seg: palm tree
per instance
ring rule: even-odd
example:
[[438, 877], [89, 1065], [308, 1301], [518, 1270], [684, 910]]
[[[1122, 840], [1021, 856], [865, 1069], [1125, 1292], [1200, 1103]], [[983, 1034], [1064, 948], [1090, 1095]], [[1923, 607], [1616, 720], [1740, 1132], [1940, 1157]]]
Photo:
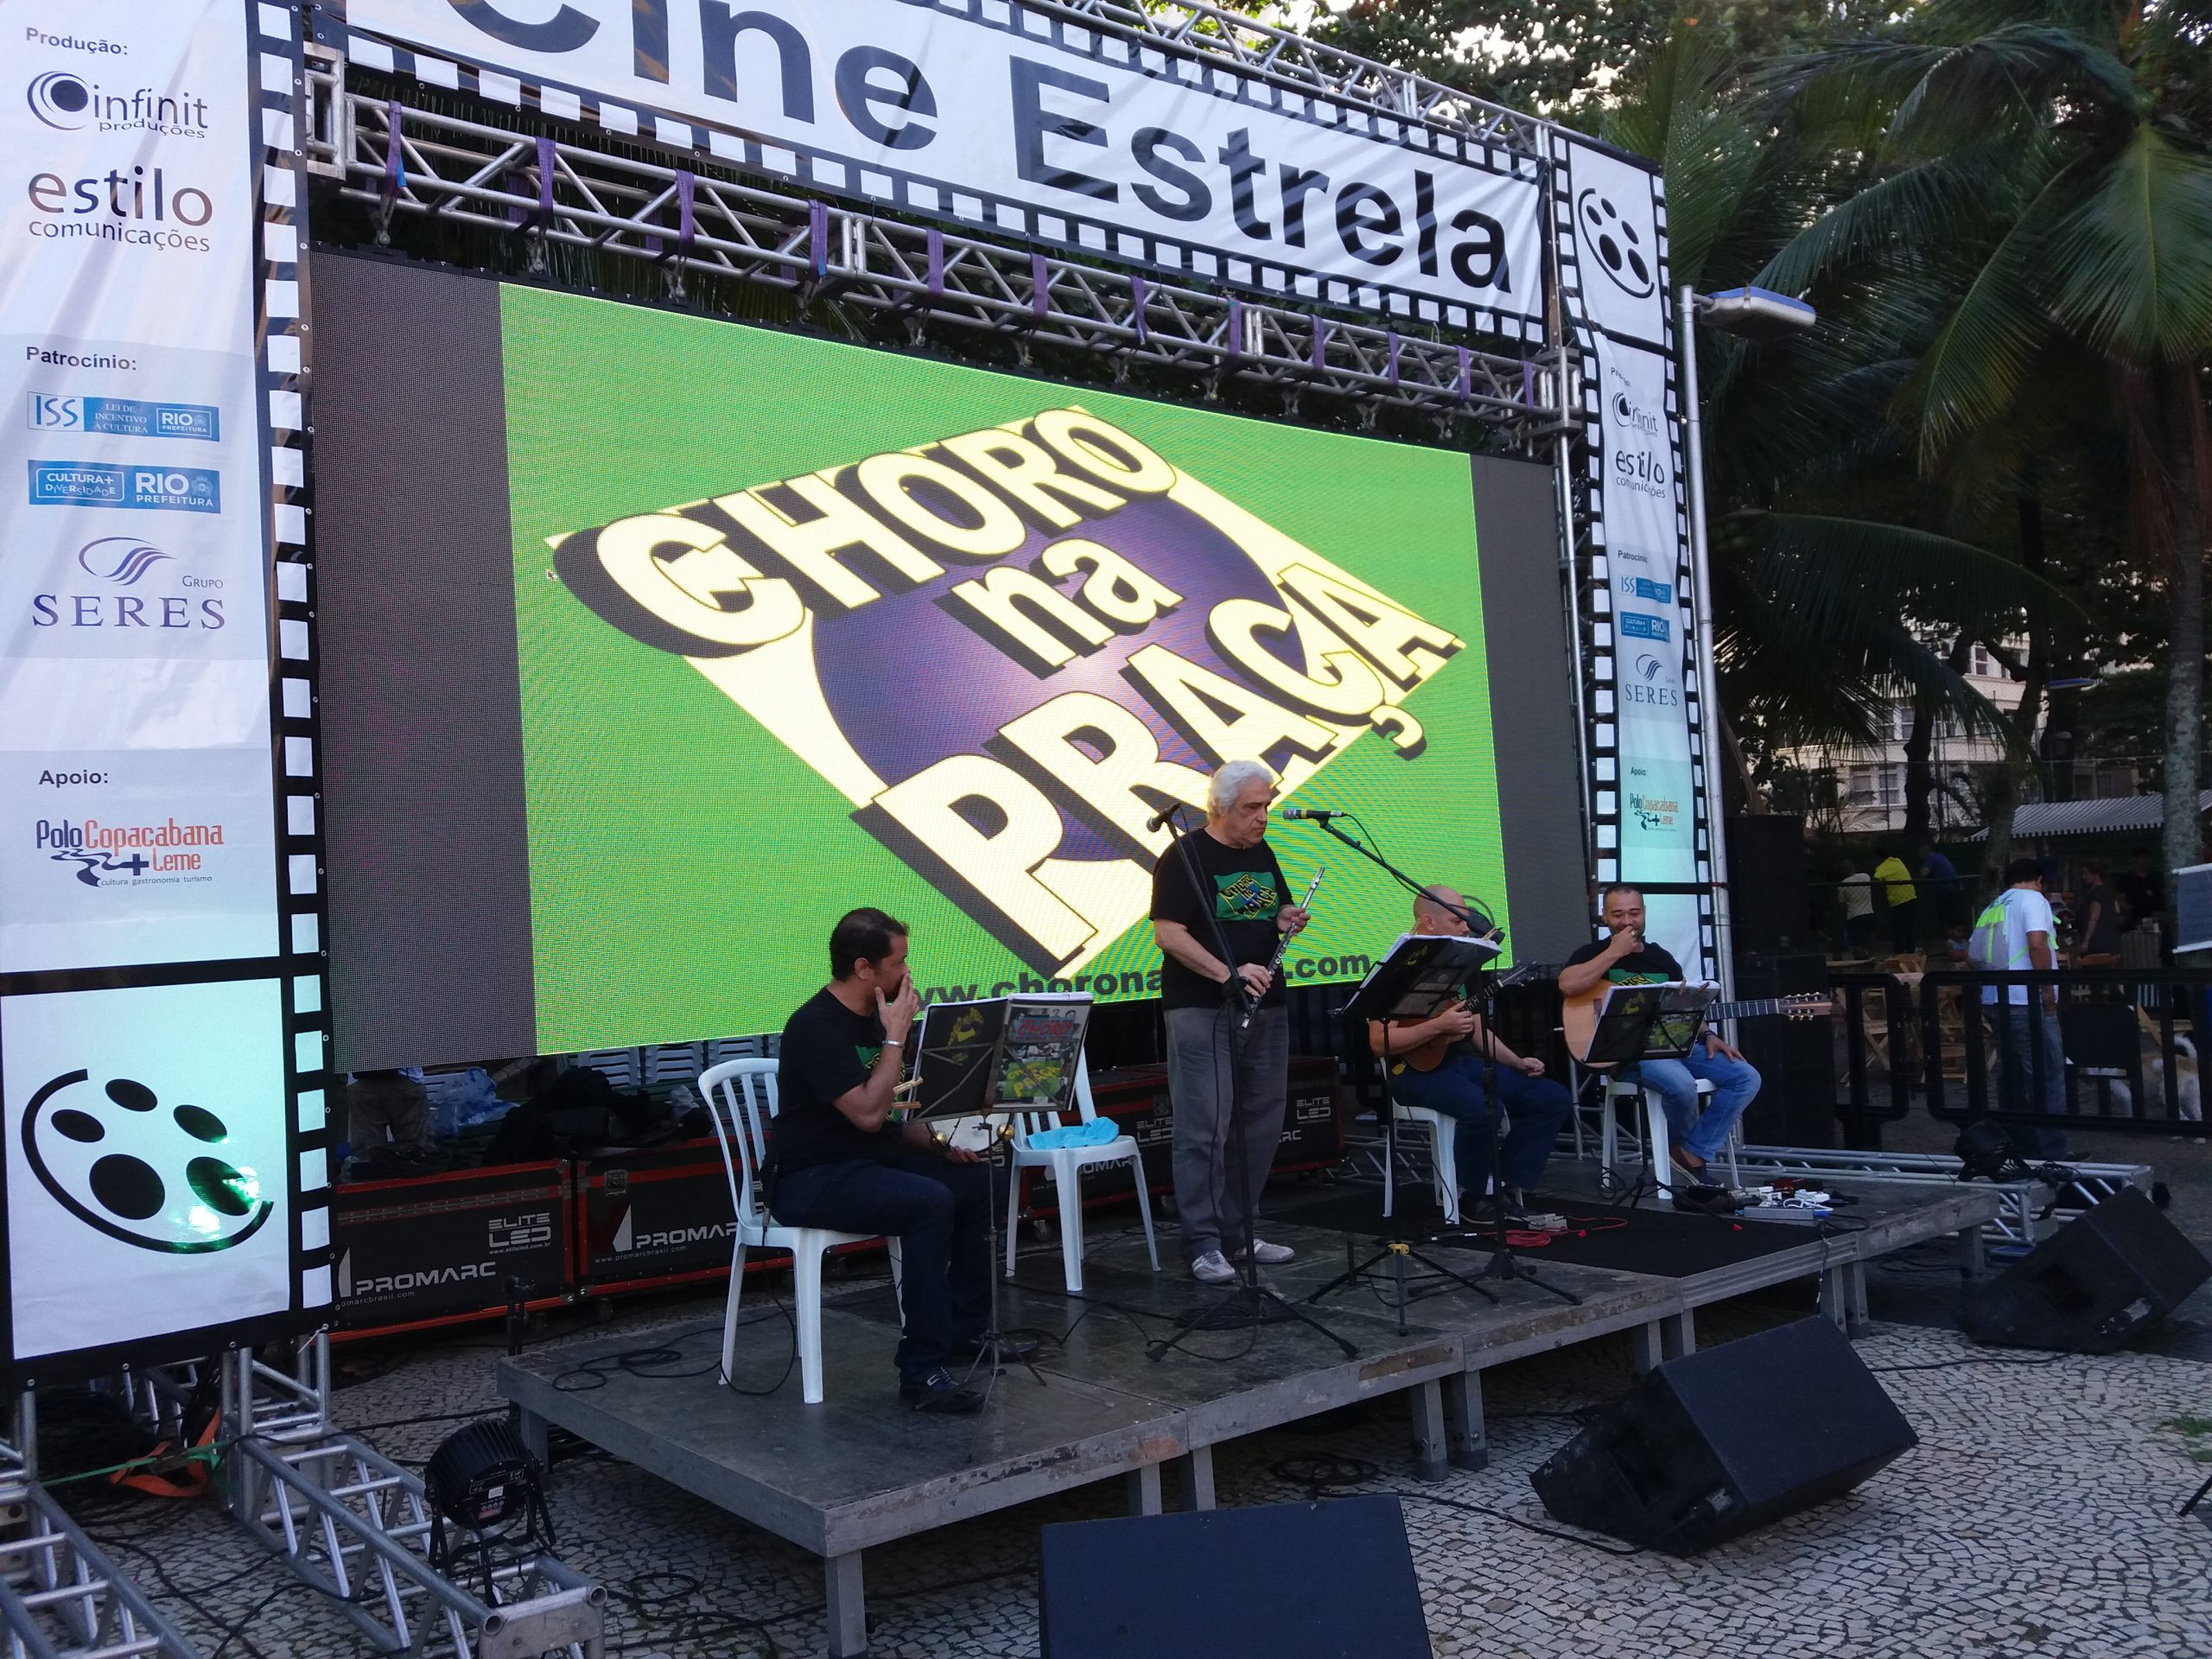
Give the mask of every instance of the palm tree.
[[1848, 276], [1942, 299], [1942, 315], [1897, 397], [1923, 478], [1967, 472], [1986, 479], [2030, 467], [2069, 404], [2098, 400], [2126, 439], [2126, 515], [2139, 560], [2163, 584], [2169, 613], [2164, 772], [2166, 868], [2195, 862], [2204, 689], [2203, 537], [2212, 511], [2212, 446], [2207, 445], [2206, 377], [2212, 362], [2212, 10], [2206, 0], [2046, 0], [2025, 6], [1988, 0], [1928, 0], [1897, 38], [1863, 41], [1793, 60], [1769, 85], [1792, 93], [1799, 118], [1859, 144], [1872, 177], [1779, 250], [1757, 280], [1787, 291]]

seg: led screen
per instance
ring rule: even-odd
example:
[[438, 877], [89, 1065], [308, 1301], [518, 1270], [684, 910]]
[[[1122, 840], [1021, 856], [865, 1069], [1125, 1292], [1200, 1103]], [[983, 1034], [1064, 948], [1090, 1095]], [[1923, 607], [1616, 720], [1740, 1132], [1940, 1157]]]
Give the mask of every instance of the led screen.
[[[1262, 758], [1282, 774], [1284, 802], [1357, 809], [1402, 866], [1480, 895], [1507, 920], [1473, 492], [1465, 454], [1280, 425], [544, 290], [505, 287], [499, 300], [528, 843], [532, 985], [540, 1048], [575, 1048], [775, 1027], [823, 979], [829, 925], [848, 906], [874, 903], [907, 921], [925, 994], [962, 996], [1055, 984], [1122, 1000], [1155, 993], [1158, 960], [1146, 918], [1161, 805], [1204, 800], [1205, 776], [1227, 759]], [[1313, 827], [1283, 824], [1272, 836], [1294, 888], [1328, 871], [1287, 970], [1299, 982], [1356, 978], [1406, 923], [1402, 893]]]

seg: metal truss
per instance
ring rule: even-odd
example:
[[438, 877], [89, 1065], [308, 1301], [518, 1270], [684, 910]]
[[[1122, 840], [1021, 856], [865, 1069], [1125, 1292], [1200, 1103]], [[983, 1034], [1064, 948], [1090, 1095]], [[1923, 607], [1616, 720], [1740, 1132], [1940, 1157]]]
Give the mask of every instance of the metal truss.
[[1102, 355], [1120, 372], [1138, 363], [1185, 371], [1215, 388], [1225, 378], [1275, 387], [1292, 408], [1308, 391], [1353, 399], [1369, 422], [1385, 405], [1428, 412], [1445, 428], [1463, 418], [1494, 427], [1519, 446], [1567, 429], [1574, 359], [1561, 348], [1512, 357], [1093, 267], [712, 176], [362, 95], [345, 86], [343, 60], [325, 48], [310, 48], [309, 168], [371, 213], [382, 235], [398, 213], [524, 237], [537, 270], [551, 245], [625, 256], [663, 268], [673, 296], [693, 271], [792, 292], [804, 306], [830, 297], [904, 319], [915, 336], [943, 323], [1008, 337], [1020, 348], [1042, 341]]
[[305, 1346], [292, 1376], [239, 1353], [226, 1357], [224, 1376], [225, 1421], [253, 1426], [225, 1463], [226, 1497], [234, 1518], [306, 1582], [332, 1599], [381, 1652], [461, 1659], [534, 1659], [550, 1652], [577, 1659], [601, 1659], [605, 1590], [545, 1554], [500, 1560], [488, 1567], [483, 1597], [451, 1581], [429, 1561], [430, 1513], [421, 1478], [329, 1422], [327, 1338], [318, 1335]]
[[[1738, 1150], [1739, 1166], [1747, 1183], [1781, 1176], [1816, 1182], [1828, 1177], [1850, 1177], [1907, 1183], [1954, 1185], [1961, 1179], [1961, 1160], [1948, 1154], [1803, 1148], [1748, 1144]], [[2004, 1207], [1983, 1229], [1986, 1243], [2027, 1248], [2082, 1211], [2074, 1196], [2076, 1189], [2094, 1194], [2099, 1202], [2131, 1185], [2148, 1194], [2153, 1173], [2147, 1165], [2066, 1163], [2078, 1179], [2058, 1194], [2039, 1181], [2025, 1180], [1995, 1184]]]
[[7, 1659], [129, 1659], [134, 1656], [155, 1656], [158, 1659], [199, 1659], [198, 1651], [159, 1614], [146, 1598], [79, 1529], [35, 1475], [32, 1459], [25, 1454], [36, 1442], [35, 1396], [27, 1390], [19, 1401], [16, 1439], [0, 1442], [0, 1510], [7, 1536], [0, 1544], [0, 1633]]
[[1158, 0], [1141, 7], [1116, 0], [1044, 0], [1039, 9], [1077, 16], [1098, 25], [1231, 65], [1243, 73], [1328, 94], [1529, 155], [1540, 156], [1543, 123], [1535, 118], [1480, 100], [1421, 76], [1396, 70], [1197, 0]]

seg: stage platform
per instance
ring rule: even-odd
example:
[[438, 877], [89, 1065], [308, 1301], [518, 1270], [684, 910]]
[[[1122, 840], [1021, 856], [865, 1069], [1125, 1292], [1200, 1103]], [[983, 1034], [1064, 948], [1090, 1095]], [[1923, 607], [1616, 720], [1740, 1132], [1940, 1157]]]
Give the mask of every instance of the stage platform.
[[[1064, 1292], [1057, 1249], [1027, 1255], [1001, 1297], [1002, 1325], [1070, 1332], [1058, 1352], [1001, 1375], [988, 1413], [967, 1418], [928, 1417], [899, 1407], [890, 1360], [897, 1320], [888, 1286], [865, 1287], [824, 1301], [825, 1403], [803, 1406], [795, 1369], [782, 1388], [756, 1398], [722, 1388], [709, 1375], [657, 1378], [602, 1363], [594, 1385], [576, 1386], [582, 1368], [639, 1345], [636, 1337], [503, 1360], [498, 1379], [540, 1452], [551, 1424], [823, 1557], [831, 1654], [850, 1659], [868, 1651], [861, 1554], [868, 1548], [1081, 1484], [1124, 1478], [1133, 1512], [1161, 1510], [1171, 1476], [1185, 1507], [1212, 1506], [1212, 1447], [1243, 1436], [1395, 1392], [1408, 1396], [1413, 1468], [1425, 1476], [1486, 1463], [1480, 1373], [1502, 1363], [1616, 1332], [1630, 1332], [1638, 1369], [1694, 1349], [1696, 1308], [1769, 1286], [1816, 1275], [1822, 1309], [1848, 1331], [1865, 1320], [1864, 1264], [1876, 1257], [1947, 1235], [1961, 1235], [1962, 1269], [1979, 1266], [1980, 1230], [2001, 1202], [1994, 1188], [1838, 1183], [1857, 1199], [1828, 1230], [1802, 1223], [1741, 1222], [1638, 1208], [1624, 1224], [1570, 1175], [1546, 1185], [1554, 1206], [1592, 1220], [1581, 1236], [1517, 1254], [1573, 1304], [1530, 1283], [1494, 1284], [1496, 1304], [1444, 1277], [1421, 1278], [1402, 1313], [1389, 1276], [1338, 1288], [1311, 1308], [1355, 1353], [1300, 1322], [1197, 1333], [1185, 1351], [1147, 1357], [1148, 1341], [1176, 1333], [1177, 1314], [1217, 1299], [1175, 1267], [1151, 1274], [1140, 1237], [1116, 1236], [1093, 1245], [1080, 1299]], [[1299, 1258], [1268, 1279], [1298, 1306], [1373, 1247], [1380, 1189], [1343, 1185], [1270, 1199], [1265, 1235], [1296, 1247]], [[785, 1369], [791, 1337], [764, 1294], [740, 1337], [737, 1383], [769, 1389]], [[1453, 1272], [1478, 1275], [1490, 1252], [1465, 1243], [1438, 1243], [1423, 1253]]]

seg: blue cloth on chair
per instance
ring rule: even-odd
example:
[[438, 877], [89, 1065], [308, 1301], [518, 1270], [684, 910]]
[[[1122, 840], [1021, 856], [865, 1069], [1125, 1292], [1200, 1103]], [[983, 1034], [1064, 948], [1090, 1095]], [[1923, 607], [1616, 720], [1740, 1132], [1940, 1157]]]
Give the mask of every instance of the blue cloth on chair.
[[1084, 1124], [1061, 1127], [1039, 1132], [1028, 1136], [1025, 1144], [1035, 1150], [1050, 1150], [1106, 1145], [1119, 1138], [1122, 1131], [1113, 1120], [1102, 1118]]

